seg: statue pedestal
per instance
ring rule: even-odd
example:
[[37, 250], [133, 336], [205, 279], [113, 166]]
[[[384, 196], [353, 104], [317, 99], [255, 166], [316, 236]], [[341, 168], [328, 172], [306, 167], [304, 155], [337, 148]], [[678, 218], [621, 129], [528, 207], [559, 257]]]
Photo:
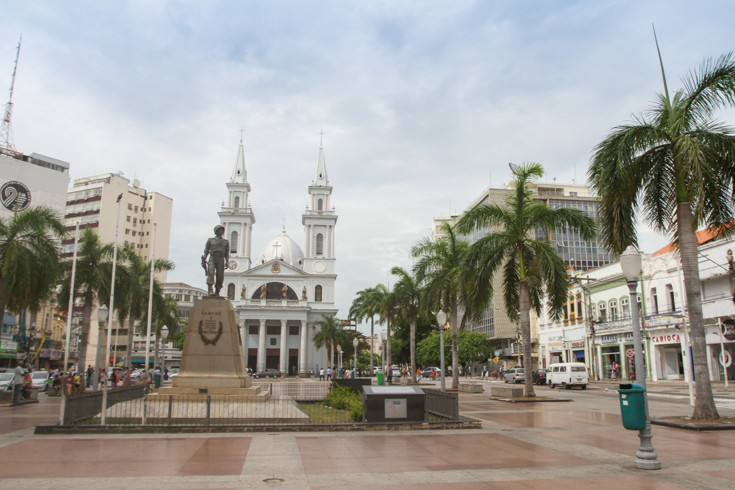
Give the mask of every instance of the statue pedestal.
[[230, 301], [220, 296], [207, 296], [195, 302], [189, 317], [189, 323], [185, 338], [179, 375], [173, 378], [171, 386], [158, 388], [158, 395], [229, 395], [262, 401], [268, 398], [267, 393], [261, 393], [260, 387], [252, 387], [252, 378], [247, 375], [237, 327], [236, 315]]

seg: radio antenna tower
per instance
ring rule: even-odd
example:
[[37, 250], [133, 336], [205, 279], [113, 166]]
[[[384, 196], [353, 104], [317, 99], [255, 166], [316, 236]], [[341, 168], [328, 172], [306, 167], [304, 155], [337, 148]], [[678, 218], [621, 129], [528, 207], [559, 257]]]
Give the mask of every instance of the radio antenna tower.
[[21, 35], [17, 48], [16, 55], [9, 94], [9, 99], [5, 106], [4, 114], [2, 122], [0, 126], [0, 152], [5, 152], [15, 154], [16, 152], [12, 135], [11, 123], [12, 115], [12, 99], [13, 95], [15, 78], [16, 74], [19, 54], [22, 40], [22, 36]]

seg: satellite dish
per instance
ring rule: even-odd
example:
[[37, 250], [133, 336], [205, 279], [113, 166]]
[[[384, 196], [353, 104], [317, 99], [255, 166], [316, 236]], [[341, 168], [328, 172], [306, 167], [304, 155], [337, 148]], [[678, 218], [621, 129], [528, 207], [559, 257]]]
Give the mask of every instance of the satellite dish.
[[510, 169], [514, 175], [518, 175], [519, 169], [519, 167], [515, 164], [511, 162], [509, 162], [509, 165]]

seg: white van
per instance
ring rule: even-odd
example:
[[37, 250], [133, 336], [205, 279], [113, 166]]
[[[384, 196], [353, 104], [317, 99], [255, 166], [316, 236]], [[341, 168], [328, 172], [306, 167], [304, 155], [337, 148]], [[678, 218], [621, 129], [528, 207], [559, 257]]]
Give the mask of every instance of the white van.
[[549, 388], [553, 389], [556, 385], [560, 385], [569, 390], [573, 386], [579, 386], [585, 390], [589, 381], [589, 373], [584, 363], [557, 363], [550, 365], [547, 369], [547, 380]]

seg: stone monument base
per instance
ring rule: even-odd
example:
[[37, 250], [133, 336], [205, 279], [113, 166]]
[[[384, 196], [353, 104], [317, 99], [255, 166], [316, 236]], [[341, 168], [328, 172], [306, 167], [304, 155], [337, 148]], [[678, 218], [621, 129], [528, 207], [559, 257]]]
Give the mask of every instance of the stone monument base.
[[220, 296], [207, 296], [196, 301], [189, 317], [189, 322], [183, 347], [180, 374], [173, 378], [171, 387], [159, 387], [157, 395], [149, 395], [154, 398], [173, 395], [182, 400], [189, 397], [230, 396], [244, 397], [241, 401], [263, 401], [268, 399], [268, 394], [261, 391], [260, 387], [252, 386], [252, 378], [248, 376], [245, 367], [235, 313], [230, 301]]

